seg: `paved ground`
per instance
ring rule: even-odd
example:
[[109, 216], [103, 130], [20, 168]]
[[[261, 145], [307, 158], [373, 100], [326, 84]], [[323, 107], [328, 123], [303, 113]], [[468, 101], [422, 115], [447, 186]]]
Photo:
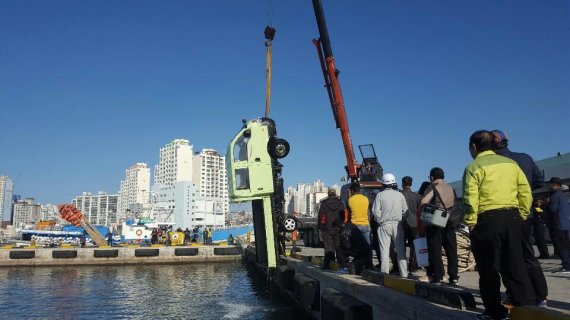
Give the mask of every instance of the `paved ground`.
[[[570, 310], [570, 274], [566, 274], [554, 273], [554, 271], [560, 268], [560, 259], [551, 259], [549, 260], [540, 260], [548, 285], [549, 293], [548, 302], [549, 308], [565, 310]], [[472, 292], [476, 299], [478, 305], [482, 306], [482, 302], [479, 295], [478, 286], [479, 277], [477, 272], [473, 271], [460, 273], [459, 285], [457, 286], [465, 288]], [[309, 256], [323, 256], [324, 252], [322, 248], [307, 248], [300, 246], [302, 250], [299, 254]], [[428, 281], [424, 271], [420, 271], [414, 274], [419, 277], [421, 281]], [[374, 264], [378, 263], [375, 259]], [[552, 248], [548, 249], [552, 252]], [[504, 293], [504, 286], [502, 289]]]

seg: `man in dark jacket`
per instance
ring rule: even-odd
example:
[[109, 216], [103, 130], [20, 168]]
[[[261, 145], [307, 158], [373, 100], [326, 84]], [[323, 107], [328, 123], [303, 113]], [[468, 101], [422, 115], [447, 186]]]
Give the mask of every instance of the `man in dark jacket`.
[[550, 183], [550, 187], [553, 192], [550, 199], [549, 206], [549, 212], [554, 220], [554, 232], [553, 241], [558, 245], [559, 253], [562, 263], [562, 267], [556, 272], [565, 273], [570, 273], [570, 205], [566, 196], [561, 189], [562, 181], [559, 177], [552, 177], [549, 182]]
[[340, 224], [338, 220], [342, 217], [345, 211], [344, 205], [336, 194], [336, 190], [331, 187], [328, 191], [328, 197], [321, 202], [320, 205], [318, 217], [318, 225], [323, 237], [325, 255], [323, 269], [330, 269], [330, 262], [335, 259], [335, 251], [336, 253], [336, 258], [341, 268], [344, 268], [346, 263], [345, 258], [340, 241]]
[[407, 202], [408, 209], [404, 215], [403, 227], [405, 239], [410, 249], [409, 267], [408, 268], [409, 272], [413, 272], [417, 271], [417, 262], [415, 253], [414, 240], [418, 238], [417, 217], [417, 210], [419, 207], [421, 198], [419, 194], [411, 190], [413, 179], [407, 175], [406, 177], [402, 178], [402, 193]]
[[183, 240], [184, 245], [188, 245], [190, 242], [191, 234], [189, 229], [187, 227], [184, 231], [184, 242]]
[[546, 238], [546, 226], [545, 213], [543, 207], [543, 200], [539, 198], [535, 198], [533, 203], [533, 207], [531, 208], [531, 212], [528, 218], [532, 224], [533, 235], [535, 240], [536, 245], [540, 255], [539, 255], [538, 259], [550, 259], [550, 255], [548, 249]]
[[349, 222], [341, 226], [341, 246], [347, 256], [353, 256], [352, 264], [356, 275], [361, 275], [364, 269], [373, 269], [372, 258], [372, 251], [370, 246], [364, 235], [358, 227], [358, 226], [349, 221]]
[[544, 184], [544, 177], [542, 173], [536, 164], [531, 156], [525, 153], [512, 152], [508, 147], [508, 136], [503, 132], [499, 130], [494, 130], [491, 132], [495, 135], [496, 149], [494, 150], [496, 154], [509, 158], [515, 161], [519, 166], [527, 178], [528, 181], [532, 191], [541, 188]]
[[[546, 299], [548, 294], [547, 283], [538, 259], [535, 256], [534, 249], [531, 241], [532, 227], [532, 220], [527, 218], [522, 225], [523, 229], [522, 236], [523, 255], [528, 273], [536, 294], [537, 300], [537, 305], [546, 306]], [[503, 132], [499, 130], [492, 130], [495, 138], [495, 153], [502, 156], [509, 158], [517, 163], [525, 175], [532, 190], [540, 188], [544, 185], [544, 178], [542, 172], [539, 170], [532, 157], [525, 153], [519, 153], [510, 151], [508, 147], [508, 136]], [[507, 295], [511, 295], [507, 290]]]

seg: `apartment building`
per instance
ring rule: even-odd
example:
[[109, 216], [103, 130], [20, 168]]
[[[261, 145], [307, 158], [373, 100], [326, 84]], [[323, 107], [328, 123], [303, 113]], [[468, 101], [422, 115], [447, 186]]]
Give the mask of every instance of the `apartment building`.
[[158, 187], [163, 186], [174, 186], [176, 182], [183, 181], [192, 181], [192, 167], [193, 147], [188, 140], [182, 139], [175, 139], [160, 149], [159, 163], [155, 166], [154, 177], [154, 185]]
[[114, 228], [117, 226], [118, 195], [111, 195], [101, 191], [97, 194], [92, 194], [88, 192], [83, 192], [81, 196], [75, 197], [72, 202], [83, 214], [88, 222], [92, 224], [96, 224], [105, 225]]
[[210, 149], [204, 149], [200, 152], [193, 155], [193, 180], [199, 191], [200, 196], [206, 198], [211, 198], [222, 199], [223, 203], [222, 210], [225, 214], [229, 212], [229, 202], [228, 185], [227, 172], [225, 164], [225, 156], [219, 154], [216, 150]]
[[14, 203], [13, 214], [13, 220], [12, 225], [17, 229], [21, 229], [28, 225], [37, 223], [41, 218], [41, 208], [40, 204], [37, 204], [34, 198], [27, 198], [16, 203]]
[[125, 179], [121, 181], [118, 202], [118, 219], [120, 220], [127, 217], [127, 212], [142, 211], [149, 209], [150, 199], [150, 169], [148, 168], [146, 163], [136, 163], [126, 170], [125, 175]]
[[13, 185], [13, 181], [7, 176], [0, 176], [0, 219], [1, 227], [4, 228], [12, 223]]

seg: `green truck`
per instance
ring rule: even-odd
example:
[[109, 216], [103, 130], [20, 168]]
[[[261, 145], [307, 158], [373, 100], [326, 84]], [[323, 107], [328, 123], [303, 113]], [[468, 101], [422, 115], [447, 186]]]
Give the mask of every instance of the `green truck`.
[[278, 160], [288, 155], [290, 147], [286, 140], [278, 138], [275, 123], [271, 118], [259, 118], [247, 121], [243, 120], [243, 126], [230, 143], [226, 155], [226, 161], [230, 202], [246, 202], [251, 201], [252, 205], [255, 240], [256, 259], [258, 264], [272, 268], [277, 267], [277, 255], [284, 253], [284, 245], [285, 233], [295, 230], [297, 226], [296, 218], [286, 216], [284, 212], [284, 198], [283, 181], [281, 174], [283, 167]]

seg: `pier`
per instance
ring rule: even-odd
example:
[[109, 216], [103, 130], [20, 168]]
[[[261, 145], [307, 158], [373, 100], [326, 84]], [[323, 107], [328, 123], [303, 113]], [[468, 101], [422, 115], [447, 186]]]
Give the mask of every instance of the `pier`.
[[[400, 319], [405, 320], [474, 319], [475, 315], [483, 311], [483, 307], [478, 290], [478, 275], [476, 271], [461, 272], [459, 286], [428, 284], [424, 274], [418, 272], [415, 279], [404, 279], [395, 275], [382, 274], [373, 270], [365, 270], [362, 276], [346, 274], [337, 274], [333, 271], [323, 271], [320, 266], [324, 253], [322, 249], [301, 247], [301, 251], [282, 258], [277, 274], [274, 278], [277, 285], [314, 319]], [[548, 308], [530, 307], [517, 307], [512, 310], [509, 320], [557, 320], [570, 319], [570, 293], [567, 289], [570, 279], [570, 275], [553, 273], [559, 260], [540, 260], [549, 286]], [[255, 251], [250, 248], [244, 249], [244, 258], [253, 265]]]

